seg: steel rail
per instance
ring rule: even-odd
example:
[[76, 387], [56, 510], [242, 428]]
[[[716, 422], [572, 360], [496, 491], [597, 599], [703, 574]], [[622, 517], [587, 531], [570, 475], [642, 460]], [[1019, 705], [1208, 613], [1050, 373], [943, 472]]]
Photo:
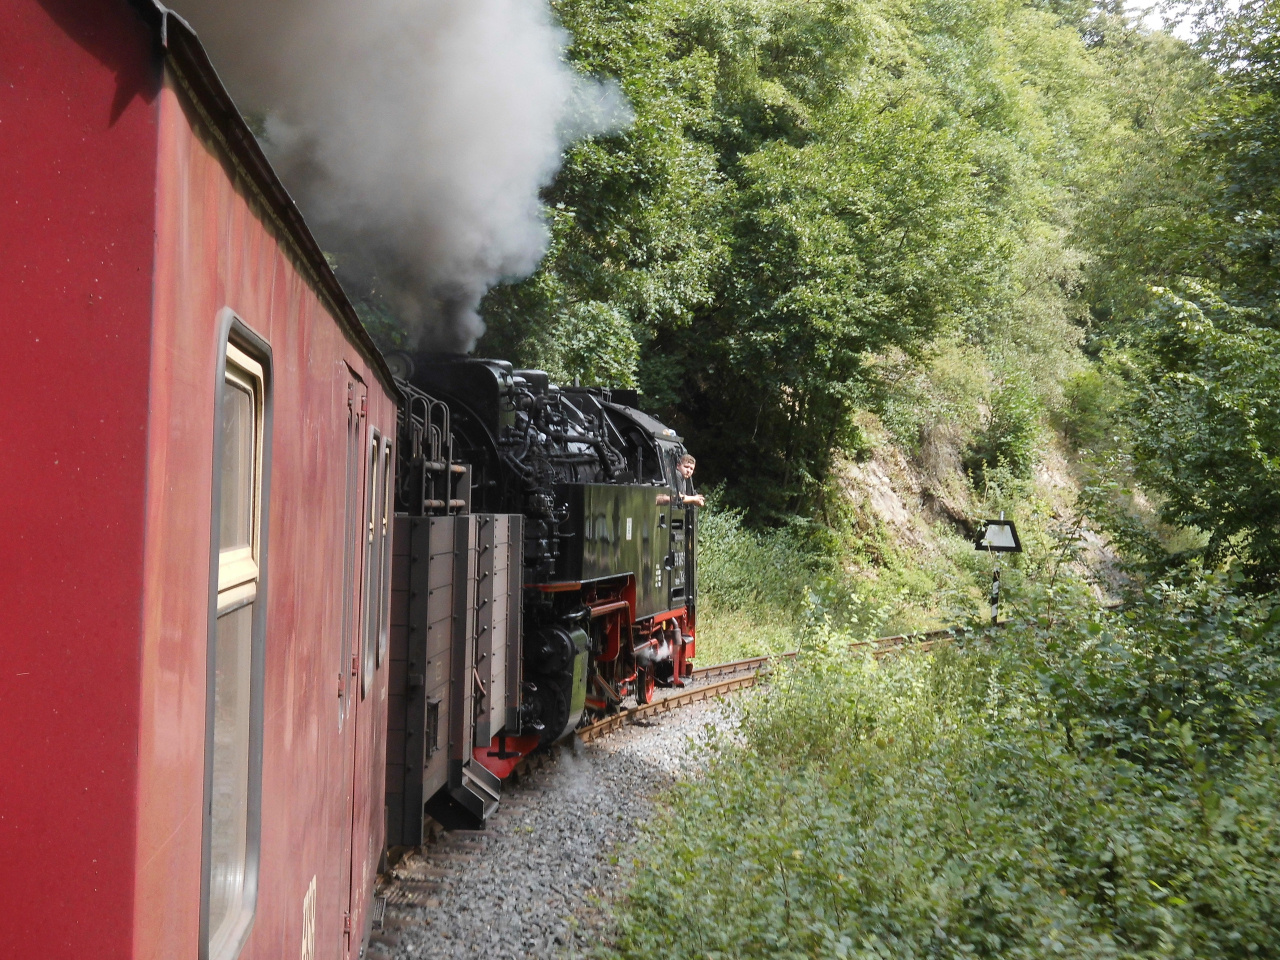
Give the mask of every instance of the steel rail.
[[[863, 651], [869, 648], [874, 657], [879, 658], [908, 647], [920, 652], [926, 652], [932, 649], [935, 645], [953, 640], [956, 635], [956, 628], [945, 628], [937, 630], [879, 638], [852, 644], [852, 650]], [[1005, 622], [1001, 622], [998, 626], [1003, 626]]]
[[[856, 651], [870, 647], [874, 656], [878, 657], [906, 646], [913, 645], [923, 652], [929, 650], [938, 642], [954, 639], [956, 628], [944, 628], [938, 630], [878, 638], [874, 640], [854, 643], [850, 646]], [[776, 661], [797, 658], [799, 651], [788, 651], [783, 653], [756, 657], [704, 667], [695, 668], [692, 673], [693, 680], [703, 680], [740, 673], [757, 671]]]
[[699, 681], [741, 673], [759, 671], [778, 659], [795, 657], [797, 653], [793, 651], [773, 656], [760, 656], [737, 661], [702, 667], [695, 668], [692, 673], [692, 678]]
[[688, 688], [676, 694], [641, 705], [624, 710], [577, 730], [575, 735], [581, 743], [586, 743], [600, 738], [638, 720], [752, 686], [757, 681], [759, 673], [752, 673], [709, 684]]

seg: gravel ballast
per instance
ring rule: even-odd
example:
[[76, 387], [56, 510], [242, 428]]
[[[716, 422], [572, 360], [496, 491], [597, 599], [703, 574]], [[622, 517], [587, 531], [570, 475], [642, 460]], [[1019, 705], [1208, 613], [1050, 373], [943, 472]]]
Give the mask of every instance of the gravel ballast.
[[620, 891], [630, 859], [659, 855], [636, 846], [637, 826], [652, 814], [655, 795], [695, 768], [700, 753], [689, 741], [703, 738], [708, 726], [723, 727], [733, 722], [730, 706], [712, 700], [667, 713], [573, 750], [566, 747], [518, 784], [505, 787], [501, 806], [484, 831], [457, 831], [404, 858], [394, 869], [383, 930], [374, 933], [368, 957], [401, 960], [484, 957], [499, 960], [507, 958], [584, 956], [609, 933], [609, 904]]

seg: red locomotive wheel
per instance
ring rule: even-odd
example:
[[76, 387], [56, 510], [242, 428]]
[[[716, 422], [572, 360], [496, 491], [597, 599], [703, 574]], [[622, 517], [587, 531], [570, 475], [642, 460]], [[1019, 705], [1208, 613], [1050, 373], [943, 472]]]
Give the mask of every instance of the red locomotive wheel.
[[656, 680], [654, 672], [650, 669], [642, 669], [637, 676], [635, 692], [637, 703], [642, 705], [652, 702], [656, 686]]

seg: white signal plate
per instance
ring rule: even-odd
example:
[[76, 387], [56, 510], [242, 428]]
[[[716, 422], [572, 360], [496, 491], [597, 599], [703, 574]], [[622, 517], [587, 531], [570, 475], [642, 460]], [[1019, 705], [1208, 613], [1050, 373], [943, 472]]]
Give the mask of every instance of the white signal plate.
[[1007, 520], [986, 520], [978, 535], [975, 543], [976, 549], [998, 552], [1022, 552], [1022, 547], [1014, 523]]

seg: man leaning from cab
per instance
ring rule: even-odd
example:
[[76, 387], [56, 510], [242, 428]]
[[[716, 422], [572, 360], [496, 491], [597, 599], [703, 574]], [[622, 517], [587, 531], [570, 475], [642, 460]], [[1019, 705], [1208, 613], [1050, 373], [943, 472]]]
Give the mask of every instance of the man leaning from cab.
[[705, 496], [695, 493], [692, 482], [692, 478], [696, 465], [696, 460], [691, 454], [685, 453], [678, 462], [677, 469], [677, 491], [674, 496], [674, 502], [672, 496], [665, 494], [657, 495], [655, 503], [660, 504], [672, 504], [676, 507], [695, 505], [700, 506], [705, 506]]

